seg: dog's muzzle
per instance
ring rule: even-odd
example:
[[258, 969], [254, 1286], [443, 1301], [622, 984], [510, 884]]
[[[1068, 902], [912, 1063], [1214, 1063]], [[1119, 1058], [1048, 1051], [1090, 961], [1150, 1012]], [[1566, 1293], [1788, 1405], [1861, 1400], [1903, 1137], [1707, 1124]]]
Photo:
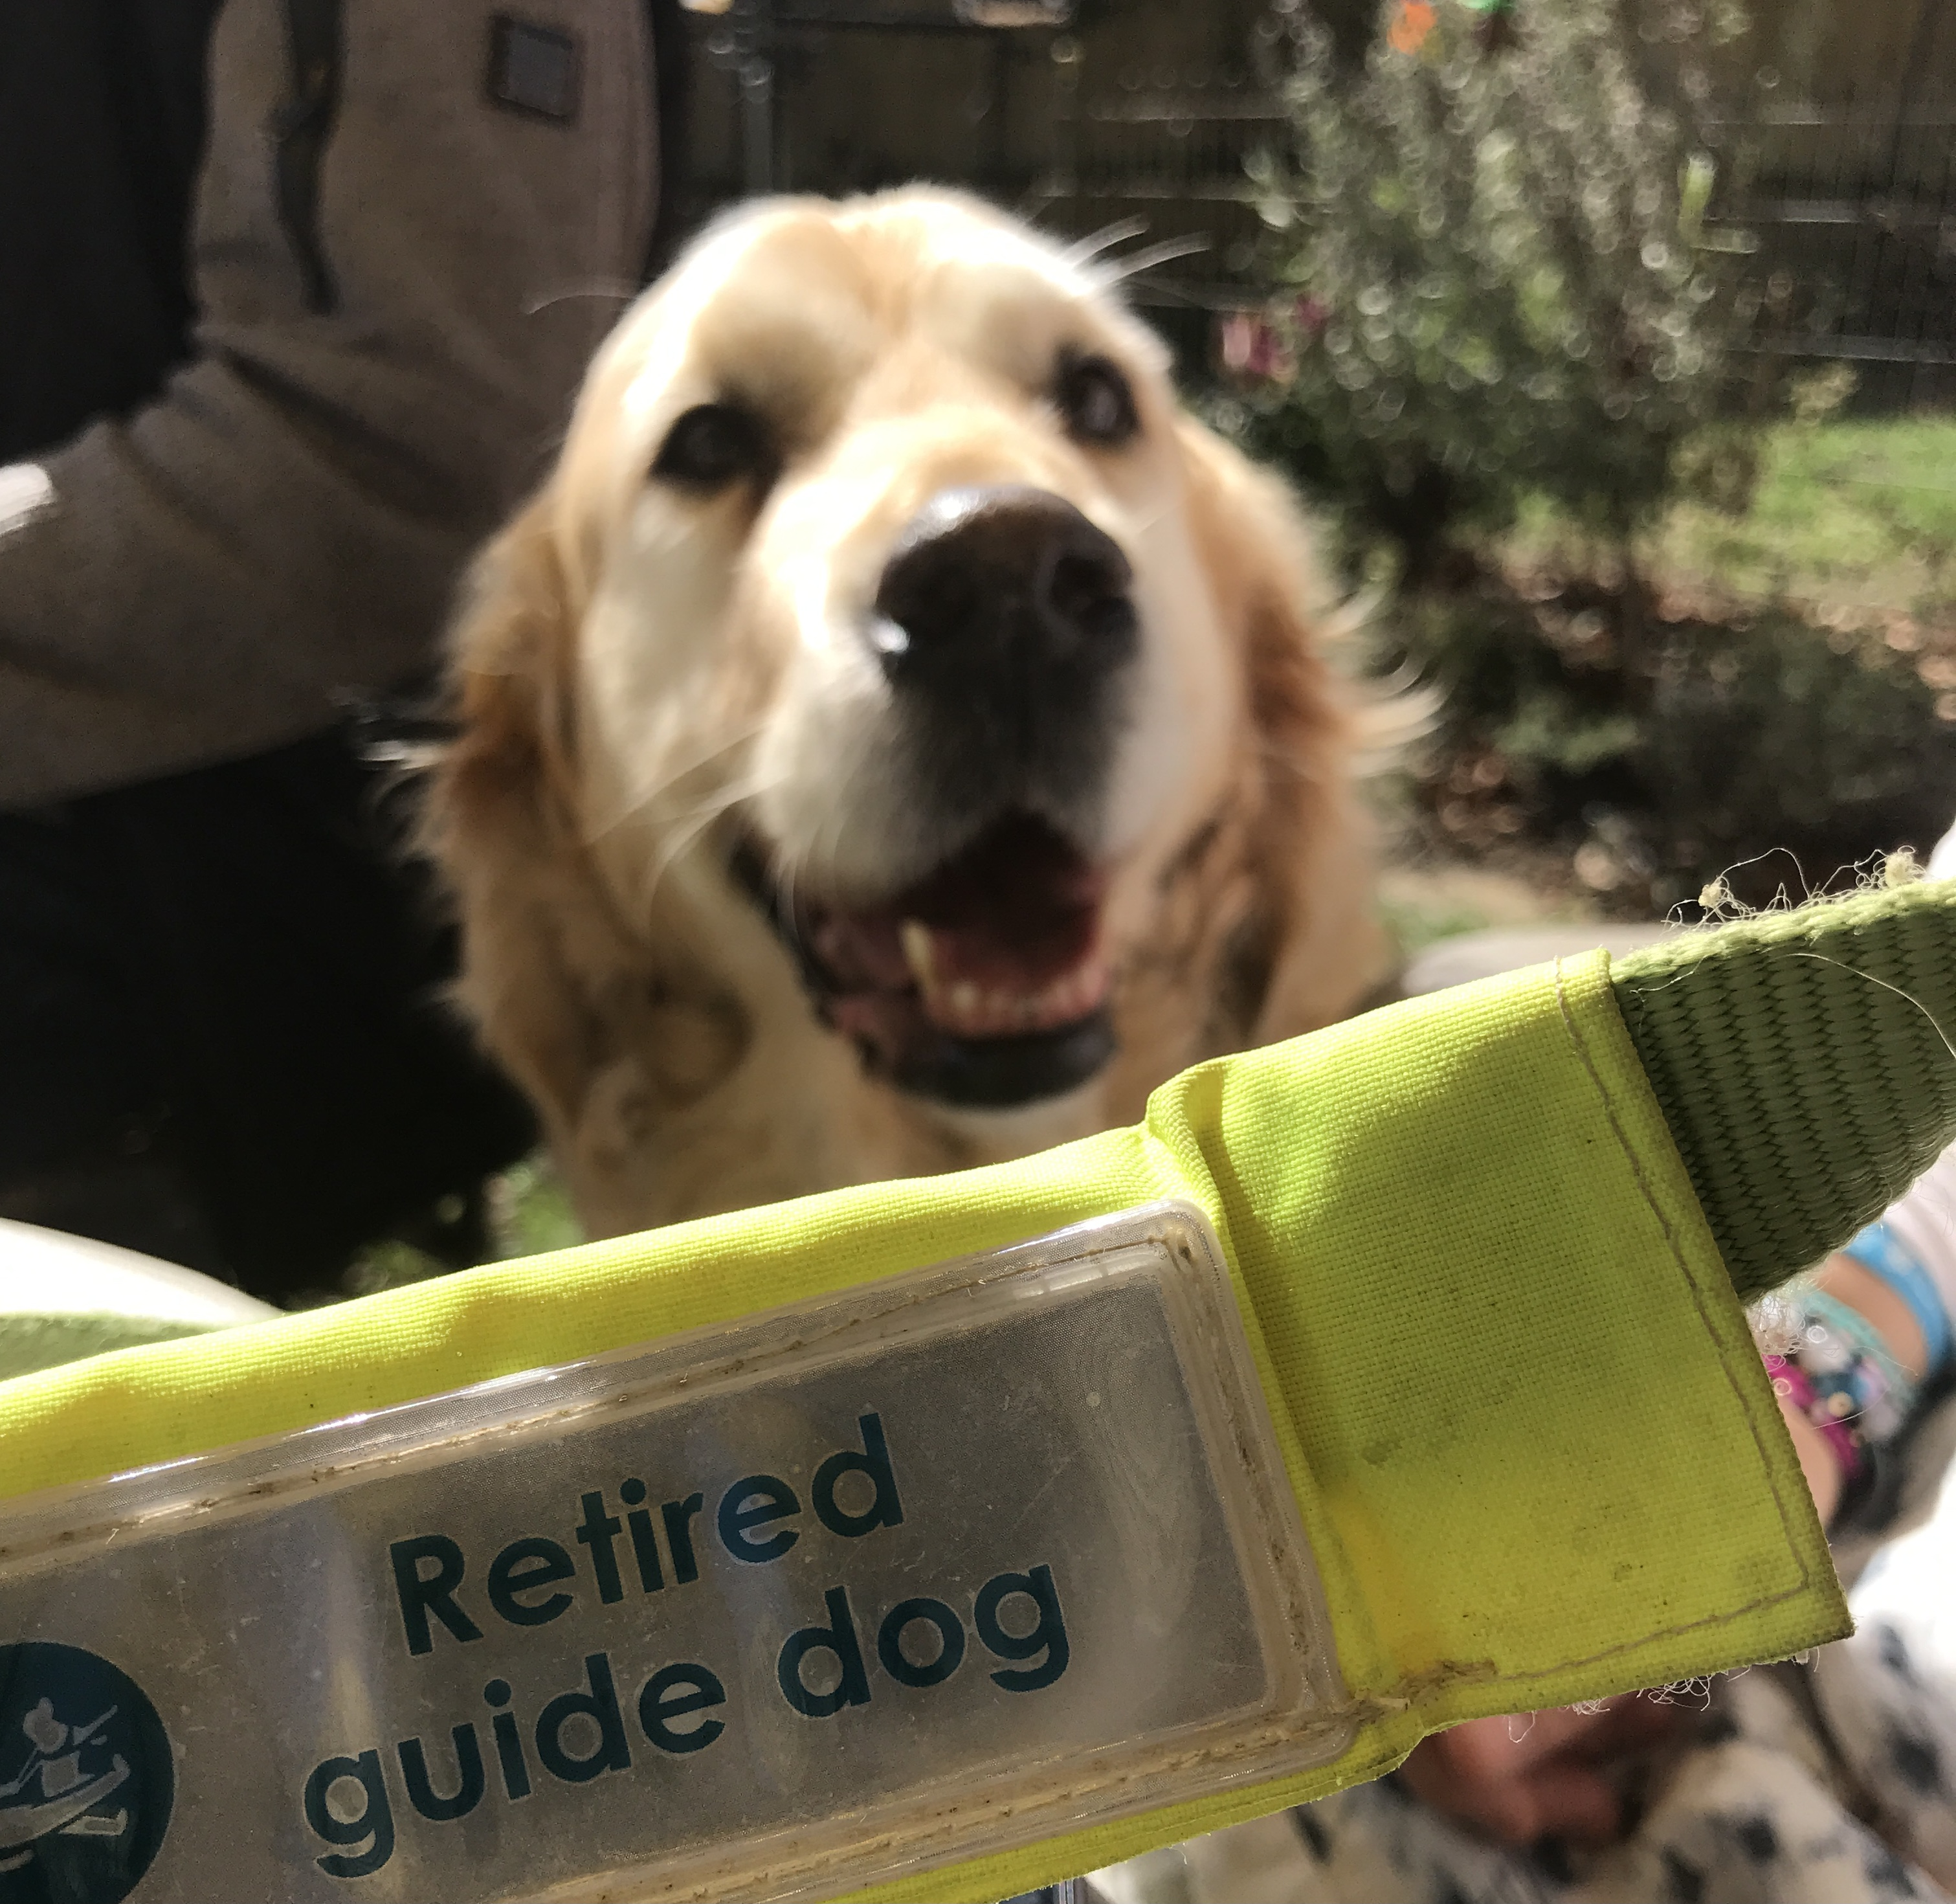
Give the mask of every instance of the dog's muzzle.
[[1140, 637], [1129, 562], [1114, 541], [1058, 495], [1023, 485], [947, 489], [926, 502], [898, 538], [882, 573], [868, 635], [894, 694], [920, 828], [944, 843], [933, 864], [901, 889], [869, 900], [829, 901], [803, 881], [781, 883], [759, 851], [737, 856], [736, 867], [796, 952], [811, 997], [825, 1021], [854, 1041], [869, 1070], [913, 1094], [967, 1107], [1011, 1109], [1071, 1091], [1103, 1068], [1115, 1048], [1109, 1005], [1112, 977], [1101, 930], [1108, 872], [1093, 853]]

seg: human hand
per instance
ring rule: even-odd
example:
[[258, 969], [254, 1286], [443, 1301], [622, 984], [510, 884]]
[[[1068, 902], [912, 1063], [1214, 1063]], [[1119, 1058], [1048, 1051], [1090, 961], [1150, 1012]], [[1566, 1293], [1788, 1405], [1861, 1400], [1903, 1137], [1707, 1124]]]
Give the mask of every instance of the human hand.
[[1676, 1708], [1629, 1694], [1592, 1710], [1556, 1709], [1531, 1714], [1469, 1722], [1424, 1740], [1402, 1767], [1401, 1777], [1414, 1794], [1448, 1817], [1497, 1842], [1522, 1846], [1550, 1836], [1590, 1846], [1612, 1842], [1623, 1830], [1623, 1802], [1609, 1775], [1611, 1765], [1671, 1735], [1680, 1722]]

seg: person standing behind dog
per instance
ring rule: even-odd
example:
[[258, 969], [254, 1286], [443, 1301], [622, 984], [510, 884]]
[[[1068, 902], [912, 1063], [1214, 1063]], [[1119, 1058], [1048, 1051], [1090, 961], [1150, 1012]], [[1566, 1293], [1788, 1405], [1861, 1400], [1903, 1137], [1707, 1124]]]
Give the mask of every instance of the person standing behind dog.
[[461, 564], [538, 473], [593, 347], [661, 251], [661, 159], [674, 152], [680, 86], [674, 0], [65, 0], [0, 16], [0, 1212], [188, 1261], [271, 1296], [330, 1279], [355, 1247], [475, 1185], [530, 1142], [528, 1111], [472, 1048], [439, 998], [451, 951], [402, 854], [377, 773], [356, 755], [344, 710], [424, 680]]

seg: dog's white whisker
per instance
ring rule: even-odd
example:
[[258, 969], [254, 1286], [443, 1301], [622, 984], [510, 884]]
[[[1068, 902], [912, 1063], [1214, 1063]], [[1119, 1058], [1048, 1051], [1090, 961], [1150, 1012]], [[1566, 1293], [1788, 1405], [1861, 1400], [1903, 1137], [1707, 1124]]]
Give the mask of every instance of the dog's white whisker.
[[[803, 866], [815, 865], [835, 867], [841, 861], [846, 836], [860, 820], [861, 815], [853, 813], [850, 803], [837, 800], [828, 802], [826, 812], [820, 816], [804, 849]], [[861, 781], [866, 763], [861, 757], [863, 750], [859, 744], [854, 759], [838, 762], [839, 781], [844, 785]]]
[[1137, 215], [1115, 220], [1068, 246], [1062, 254], [1069, 264], [1086, 264], [1112, 248], [1145, 233], [1150, 226], [1147, 218]]
[[1095, 276], [1105, 286], [1111, 288], [1164, 264], [1211, 250], [1213, 240], [1207, 234], [1191, 234], [1181, 238], [1166, 240], [1095, 267]]
[[675, 827], [649, 865], [648, 875], [642, 891], [641, 903], [648, 911], [657, 895], [658, 889], [673, 867], [717, 820], [742, 800], [756, 797], [768, 790], [772, 781], [756, 778], [732, 782], [697, 805]]
[[586, 844], [592, 844], [655, 807], [686, 780], [725, 754], [759, 737], [765, 730], [765, 721], [759, 719], [673, 767], [648, 788], [639, 792], [615, 813], [590, 826], [585, 835]]
[[638, 288], [622, 280], [601, 280], [582, 286], [569, 287], [525, 304], [522, 314], [532, 317], [557, 305], [582, 298], [600, 298], [628, 304], [639, 295]]

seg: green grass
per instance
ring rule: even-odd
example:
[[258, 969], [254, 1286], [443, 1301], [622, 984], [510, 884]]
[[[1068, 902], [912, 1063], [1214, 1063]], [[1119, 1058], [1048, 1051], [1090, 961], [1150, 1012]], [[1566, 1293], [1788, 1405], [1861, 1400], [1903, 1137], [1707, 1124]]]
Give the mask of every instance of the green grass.
[[1395, 895], [1383, 898], [1379, 908], [1381, 917], [1403, 953], [1409, 956], [1439, 942], [1488, 927], [1493, 922], [1486, 910], [1478, 906], [1441, 899], [1428, 901], [1421, 898]]
[[500, 1255], [506, 1258], [535, 1255], [574, 1246], [585, 1241], [585, 1233], [573, 1211], [566, 1189], [544, 1154], [541, 1152], [503, 1173], [492, 1190], [492, 1204]]
[[[1935, 628], [1956, 630], [1956, 417], [1926, 417], [1880, 421], [1778, 424], [1767, 431], [1749, 508], [1737, 516], [1690, 500], [1677, 503], [1639, 545], [1644, 570], [1668, 586], [1698, 589], [1743, 603], [1781, 598], [1850, 617], [1902, 614]], [[1581, 529], [1544, 497], [1526, 507], [1505, 551], [1523, 564], [1594, 567], [1595, 554]]]
[[1545, 876], [1547, 867], [1522, 860], [1504, 870], [1410, 851], [1383, 870], [1377, 896], [1380, 916], [1403, 952], [1409, 956], [1442, 940], [1475, 931], [1566, 923], [1598, 917], [1594, 904], [1566, 879], [1554, 883]]
[[[491, 1237], [488, 1261], [542, 1254], [580, 1244], [586, 1239], [571, 1207], [567, 1192], [546, 1154], [540, 1151], [501, 1173], [489, 1184]], [[312, 1292], [296, 1306], [381, 1293], [445, 1274], [452, 1267], [399, 1239], [387, 1239], [364, 1249], [345, 1271], [339, 1287]]]

